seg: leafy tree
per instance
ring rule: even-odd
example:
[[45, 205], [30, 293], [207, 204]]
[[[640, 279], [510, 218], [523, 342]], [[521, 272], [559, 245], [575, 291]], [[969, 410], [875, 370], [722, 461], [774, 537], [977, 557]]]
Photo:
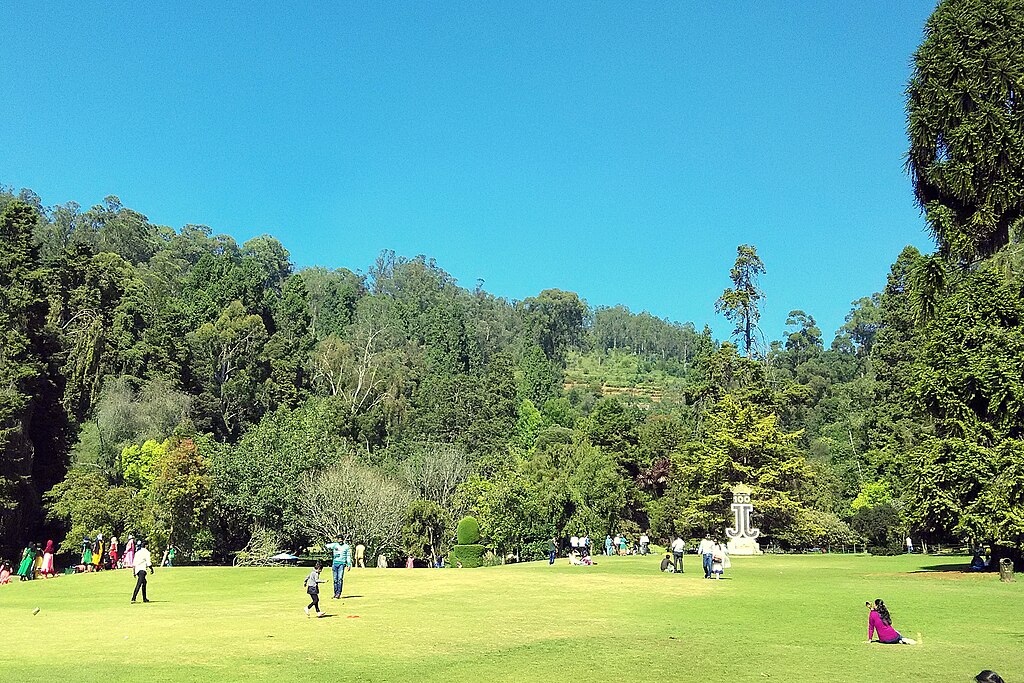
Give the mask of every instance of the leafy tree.
[[245, 433], [237, 445], [220, 448], [211, 455], [210, 469], [213, 477], [215, 508], [212, 515], [214, 534], [221, 549], [237, 550], [246, 543], [255, 527], [282, 530], [289, 540], [297, 543], [303, 539], [304, 529], [299, 506], [303, 478], [324, 468], [337, 460], [339, 453], [347, 453], [350, 442], [343, 436], [352, 424], [346, 420], [346, 409], [330, 399], [311, 399], [297, 409], [281, 408], [265, 416]]
[[861, 357], [869, 355], [878, 331], [882, 325], [881, 296], [878, 292], [869, 297], [864, 297], [852, 302], [853, 309], [846, 316], [844, 325], [840, 329], [833, 344], [833, 350], [840, 350], [844, 340], [848, 340], [852, 351]]
[[555, 289], [548, 289], [533, 297], [524, 299], [521, 306], [537, 343], [548, 358], [558, 363], [562, 362], [568, 350], [579, 347], [583, 339], [584, 328], [588, 315], [587, 306], [576, 293]]
[[543, 426], [543, 418], [540, 412], [529, 399], [524, 399], [519, 406], [518, 417], [515, 427], [512, 443], [523, 450], [528, 450], [533, 448]]
[[1019, 481], [1024, 426], [1024, 304], [1017, 289], [993, 268], [983, 268], [964, 275], [950, 294], [941, 300], [932, 323], [925, 329], [923, 347], [911, 367], [914, 382], [909, 391], [930, 420], [934, 437], [922, 430], [920, 445], [910, 453], [907, 484], [910, 489], [916, 523], [927, 529], [991, 545], [996, 555], [1009, 553], [1019, 557], [1024, 549], [1024, 527], [1019, 523], [1022, 499]]
[[785, 349], [796, 356], [796, 363], [804, 362], [823, 350], [821, 331], [812, 316], [800, 310], [793, 310], [789, 314], [786, 321], [787, 326], [796, 327], [794, 331], [786, 333]]
[[300, 512], [299, 523], [306, 537], [314, 541], [323, 542], [341, 535], [364, 542], [368, 556], [399, 551], [402, 547], [402, 531], [409, 505], [414, 499], [413, 493], [396, 481], [382, 474], [379, 470], [360, 464], [350, 458], [318, 472], [311, 472], [301, 479], [298, 506]]
[[519, 392], [522, 397], [531, 401], [536, 405], [543, 405], [546, 400], [556, 397], [561, 393], [562, 383], [562, 373], [556, 364], [551, 361], [540, 346], [529, 346], [518, 363], [517, 373]]
[[796, 495], [799, 488], [810, 477], [810, 469], [796, 445], [801, 433], [786, 433], [780, 430], [778, 416], [764, 413], [755, 406], [744, 405], [728, 395], [708, 414], [705, 441], [692, 444], [675, 459], [673, 478], [666, 496], [677, 499], [675, 518], [670, 525], [677, 534], [681, 530], [698, 533], [720, 528], [727, 522], [731, 488], [740, 482], [753, 488], [760, 528], [769, 535], [783, 530], [793, 524], [800, 505]]
[[345, 269], [328, 270], [321, 268], [308, 268], [298, 272], [307, 292], [310, 321], [310, 331], [315, 339], [320, 339], [328, 335], [343, 336], [345, 330], [354, 318], [358, 301], [365, 293], [363, 278]]
[[943, 254], [966, 264], [992, 254], [1010, 241], [1018, 239], [1024, 208], [1024, 118], [1020, 96], [1024, 69], [1020, 56], [1024, 46], [1024, 6], [1014, 0], [942, 0], [927, 22], [924, 40], [914, 55], [914, 72], [907, 91], [908, 133], [910, 144], [907, 163], [914, 181], [915, 193]]
[[867, 540], [869, 551], [873, 554], [895, 554], [901, 551], [902, 540], [905, 529], [897, 509], [892, 503], [884, 503], [874, 506], [865, 506], [858, 509], [851, 519], [851, 527]]
[[166, 445], [166, 451], [157, 461], [159, 469], [150, 489], [150, 503], [148, 507], [152, 522], [150, 535], [158, 547], [173, 544], [186, 552], [192, 549], [211, 504], [211, 483], [208, 460], [194, 439], [171, 439]]
[[169, 441], [159, 442], [152, 440], [147, 440], [142, 445], [134, 444], [125, 447], [121, 452], [120, 461], [125, 484], [137, 490], [146, 495], [157, 477], [161, 467], [163, 458], [168, 454]]
[[923, 530], [940, 537], [947, 536], [990, 547], [993, 558], [1008, 556], [1019, 562], [1024, 555], [1024, 442], [1017, 439], [1008, 439], [994, 446], [981, 445], [972, 440], [954, 437], [928, 440], [911, 454], [908, 460], [908, 476], [911, 500], [910, 521]]
[[93, 537], [98, 531], [108, 533], [112, 530], [124, 530], [129, 533], [139, 533], [144, 529], [145, 506], [144, 499], [129, 487], [111, 487], [108, 481], [101, 473], [82, 469], [72, 469], [65, 478], [45, 494], [49, 519], [63, 523], [68, 531], [60, 545], [61, 552], [73, 552], [78, 549], [81, 539], [86, 536]]
[[[406, 484], [412, 489], [419, 492], [423, 499], [440, 505], [446, 509], [450, 506], [454, 494], [459, 484], [466, 480], [470, 472], [470, 465], [464, 450], [456, 446], [445, 444], [433, 444], [417, 447], [415, 452], [402, 463], [401, 475]], [[417, 558], [425, 556], [416, 553]]]
[[752, 355], [756, 342], [757, 327], [760, 316], [759, 302], [765, 296], [758, 283], [758, 277], [766, 272], [763, 262], [757, 254], [755, 246], [741, 244], [737, 249], [737, 257], [734, 265], [729, 274], [734, 286], [727, 288], [715, 304], [716, 312], [721, 313], [735, 325], [733, 336], [739, 337], [748, 358]]
[[45, 273], [39, 266], [37, 250], [32, 241], [33, 230], [40, 219], [36, 209], [22, 201], [8, 202], [0, 213], [0, 536], [8, 543], [18, 543], [28, 534], [34, 534], [42, 521], [41, 492], [56, 483], [64, 474], [70, 427], [67, 415], [60, 404], [63, 382], [53, 361], [57, 350], [53, 332], [46, 324], [47, 304], [43, 288]]
[[522, 559], [538, 559], [546, 554], [542, 539], [550, 539], [555, 531], [539, 487], [512, 473], [504, 473], [491, 478], [470, 480], [461, 485], [456, 497], [460, 502], [460, 507], [474, 514], [478, 519], [484, 540], [501, 554], [511, 554]]
[[223, 438], [236, 439], [247, 419], [254, 417], [253, 398], [262, 373], [255, 357], [266, 342], [267, 334], [263, 319], [259, 315], [247, 314], [241, 302], [236, 300], [227, 306], [214, 322], [202, 325], [191, 337], [204, 374], [203, 381], [209, 387], [218, 407], [218, 431]]
[[402, 541], [403, 549], [409, 556], [428, 559], [432, 565], [437, 563], [438, 559], [446, 554], [449, 544], [451, 519], [446, 510], [433, 501], [423, 500], [412, 501], [406, 511], [405, 523], [402, 529]]

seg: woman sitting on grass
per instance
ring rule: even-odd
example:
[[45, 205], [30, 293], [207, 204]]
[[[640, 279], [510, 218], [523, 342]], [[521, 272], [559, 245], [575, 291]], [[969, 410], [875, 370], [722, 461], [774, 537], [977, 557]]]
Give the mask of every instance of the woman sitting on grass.
[[915, 640], [903, 637], [892, 627], [890, 614], [882, 599], [875, 599], [874, 606], [869, 602], [864, 603], [870, 612], [869, 619], [868, 644], [872, 641], [875, 631], [878, 635], [878, 642], [886, 644], [905, 644], [912, 645], [917, 644]]

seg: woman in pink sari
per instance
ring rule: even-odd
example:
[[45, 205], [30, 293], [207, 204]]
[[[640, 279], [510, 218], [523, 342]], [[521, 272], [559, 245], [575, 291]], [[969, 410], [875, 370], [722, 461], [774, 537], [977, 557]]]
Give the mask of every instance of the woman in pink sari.
[[124, 551], [122, 558], [122, 566], [126, 568], [133, 568], [134, 563], [135, 545], [134, 535], [129, 534], [129, 535], [125, 542]]
[[54, 564], [54, 541], [49, 539], [43, 552], [40, 574], [47, 577], [52, 577], [56, 575]]

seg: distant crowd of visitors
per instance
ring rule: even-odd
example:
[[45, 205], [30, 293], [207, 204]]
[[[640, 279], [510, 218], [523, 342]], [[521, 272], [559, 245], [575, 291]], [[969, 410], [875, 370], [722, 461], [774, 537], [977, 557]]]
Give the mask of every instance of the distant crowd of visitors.
[[[721, 540], [714, 540], [708, 535], [694, 547], [694, 552], [700, 556], [705, 579], [720, 579], [731, 565], [726, 543]], [[632, 541], [624, 534], [607, 535], [604, 541], [603, 556], [647, 555], [651, 554], [651, 544], [649, 535], [645, 531]], [[566, 557], [571, 565], [595, 565], [592, 556], [592, 541], [586, 533], [570, 536], [569, 547]], [[683, 558], [687, 551], [686, 543], [680, 536], [669, 543], [669, 548], [660, 564], [661, 571], [671, 573], [684, 573]], [[553, 536], [549, 542], [548, 556], [549, 564], [553, 565], [559, 555], [559, 539]]]
[[[130, 534], [122, 545], [115, 535], [106, 542], [101, 532], [92, 537], [84, 537], [81, 544], [81, 552], [77, 563], [71, 563], [67, 570], [71, 573], [88, 573], [121, 569], [131, 569], [136, 582], [131, 601], [135, 603], [140, 592], [144, 602], [149, 602], [147, 594], [147, 573], [153, 573], [152, 557], [144, 541]], [[8, 584], [16, 575], [21, 582], [46, 578], [53, 578], [59, 575], [56, 566], [56, 548], [53, 540], [49, 540], [41, 550], [39, 543], [29, 544], [23, 549], [17, 571], [13, 571], [9, 561], [0, 565], [0, 584]], [[168, 545], [163, 554], [161, 566], [173, 566], [177, 552], [173, 545]]]
[[[102, 532], [92, 537], [84, 537], [81, 543], [81, 549], [77, 564], [73, 563], [67, 568], [70, 573], [85, 573], [126, 568], [134, 568], [134, 560], [137, 550], [144, 545], [142, 540], [129, 535], [123, 546], [115, 535], [105, 542]], [[58, 576], [55, 559], [56, 553], [54, 541], [49, 539], [42, 549], [39, 543], [29, 543], [22, 551], [18, 568], [14, 572], [9, 562], [4, 562], [0, 568], [0, 584], [9, 583], [12, 576], [17, 576], [22, 581], [44, 578], [52, 578]], [[173, 545], [168, 545], [163, 554], [161, 566], [173, 566], [177, 553], [177, 548]]]

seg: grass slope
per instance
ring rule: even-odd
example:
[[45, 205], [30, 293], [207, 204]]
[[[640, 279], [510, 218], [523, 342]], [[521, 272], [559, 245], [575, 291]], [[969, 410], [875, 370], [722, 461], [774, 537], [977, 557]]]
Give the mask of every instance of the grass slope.
[[[700, 579], [696, 559], [688, 555], [686, 575], [670, 575], [657, 572], [658, 555], [645, 558], [606, 558], [592, 568], [537, 563], [471, 570], [356, 570], [346, 576], [344, 601], [323, 600], [331, 618], [307, 619], [301, 610], [307, 601], [301, 583], [308, 569], [177, 568], [157, 571], [150, 582], [152, 604], [128, 604], [133, 582], [128, 571], [68, 577], [0, 587], [0, 622], [3, 626], [0, 681], [45, 679], [85, 681], [134, 680], [373, 680], [464, 681], [585, 680], [936, 682], [970, 681], [981, 668], [993, 668], [1010, 681], [1024, 681], [1024, 584], [1000, 584], [994, 576], [922, 570], [951, 561], [934, 557], [776, 556], [736, 559], [728, 580], [716, 582]], [[924, 639], [920, 646], [866, 645], [865, 599], [885, 598], [903, 634]]]

